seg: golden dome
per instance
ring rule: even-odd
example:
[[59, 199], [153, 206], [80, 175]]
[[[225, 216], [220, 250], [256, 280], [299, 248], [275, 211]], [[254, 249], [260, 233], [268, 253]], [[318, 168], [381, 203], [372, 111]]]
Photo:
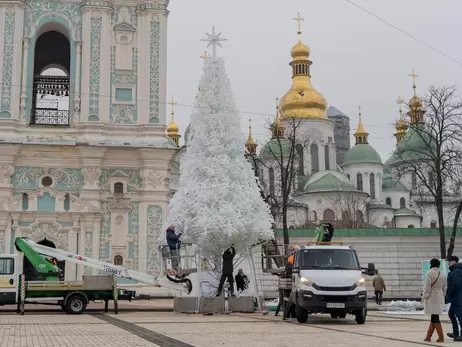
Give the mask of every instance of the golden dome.
[[310, 54], [310, 50], [309, 47], [302, 43], [300, 39], [297, 44], [292, 48], [291, 53], [293, 60], [308, 60]]
[[409, 100], [409, 108], [413, 109], [417, 109], [422, 108], [423, 104], [422, 100], [419, 97], [415, 95]]
[[397, 131], [399, 131], [407, 128], [407, 123], [404, 119], [400, 119], [396, 122], [395, 127]]
[[179, 127], [176, 122], [175, 123], [173, 119], [167, 126], [167, 134], [170, 135], [177, 135], [179, 131]]
[[312, 87], [311, 82], [310, 67], [312, 63], [309, 59], [310, 50], [300, 39], [297, 44], [292, 48], [291, 53], [293, 59], [290, 65], [292, 68], [292, 87], [281, 99], [279, 106], [281, 112], [282, 118], [294, 118], [298, 119], [321, 118], [327, 118], [326, 111], [327, 107], [327, 103], [323, 95]]
[[356, 139], [356, 144], [361, 144], [368, 143], [368, 137], [369, 133], [366, 131], [362, 122], [362, 115], [359, 106], [359, 112], [358, 117], [359, 115], [359, 121], [357, 129], [354, 135]]

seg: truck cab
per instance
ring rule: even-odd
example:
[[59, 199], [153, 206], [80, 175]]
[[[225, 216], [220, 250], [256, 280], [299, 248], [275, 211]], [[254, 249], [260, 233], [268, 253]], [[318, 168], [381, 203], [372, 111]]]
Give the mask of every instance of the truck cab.
[[292, 270], [292, 302], [295, 306], [295, 316], [300, 323], [306, 323], [310, 314], [327, 313], [333, 318], [345, 318], [347, 314], [354, 315], [358, 324], [364, 324], [367, 316], [367, 293], [363, 274], [374, 276], [376, 267], [372, 263], [368, 264], [368, 268], [361, 268], [357, 254], [354, 248], [350, 246], [346, 246], [341, 243], [330, 243], [314, 242], [303, 246], [298, 246], [294, 252], [294, 260]]

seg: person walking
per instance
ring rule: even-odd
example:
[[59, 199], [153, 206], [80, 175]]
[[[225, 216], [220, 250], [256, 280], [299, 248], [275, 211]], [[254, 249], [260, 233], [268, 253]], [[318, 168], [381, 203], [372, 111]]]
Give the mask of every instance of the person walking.
[[222, 294], [223, 286], [226, 279], [229, 283], [230, 289], [230, 294], [234, 296], [234, 281], [233, 277], [234, 265], [233, 261], [236, 254], [235, 250], [234, 245], [230, 245], [232, 246], [225, 251], [222, 256], [223, 261], [222, 268], [222, 272], [216, 296], [220, 296]]
[[239, 269], [237, 275], [235, 276], [236, 288], [238, 292], [241, 291], [241, 292], [245, 291], [248, 287], [248, 285], [250, 282], [248, 278], [244, 273], [242, 269]]
[[448, 333], [447, 336], [454, 339], [454, 341], [462, 341], [462, 337], [460, 334], [462, 331], [462, 264], [459, 262], [459, 258], [456, 256], [452, 256], [448, 258], [448, 260], [450, 273], [449, 273], [447, 281], [447, 288], [445, 302], [446, 304], [450, 304], [448, 315], [452, 324], [452, 333]]
[[172, 267], [172, 269], [177, 270], [179, 267], [180, 262], [179, 259], [179, 250], [181, 243], [180, 238], [182, 234], [175, 234], [175, 230], [173, 226], [169, 226], [166, 232], [166, 236], [167, 244], [169, 248], [170, 255]]
[[437, 342], [444, 342], [444, 336], [442, 327], [439, 316], [442, 314], [445, 308], [445, 295], [447, 287], [447, 282], [445, 276], [440, 273], [440, 261], [437, 259], [431, 259], [430, 264], [430, 270], [426, 273], [422, 297], [425, 314], [431, 315], [431, 319], [428, 328], [426, 337], [423, 341], [430, 342], [435, 329], [437, 331], [438, 337]]
[[378, 270], [376, 270], [376, 275], [373, 279], [373, 281], [372, 285], [374, 289], [375, 293], [375, 301], [377, 305], [382, 305], [382, 302], [383, 292], [386, 291], [386, 287], [385, 282], [383, 278], [380, 274]]

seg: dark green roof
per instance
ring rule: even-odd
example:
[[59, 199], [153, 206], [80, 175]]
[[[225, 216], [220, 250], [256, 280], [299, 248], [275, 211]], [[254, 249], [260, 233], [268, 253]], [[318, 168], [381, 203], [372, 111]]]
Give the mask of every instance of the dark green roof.
[[292, 142], [286, 139], [272, 139], [266, 143], [263, 147], [260, 152], [260, 157], [263, 158], [273, 158], [278, 157], [281, 155], [281, 151], [283, 156], [289, 156], [291, 152], [292, 144]]
[[405, 184], [403, 184], [392, 177], [390, 176], [392, 175], [384, 175], [384, 178], [382, 184], [382, 190], [385, 191], [389, 190], [396, 191], [408, 191], [404, 185]]
[[406, 162], [418, 160], [427, 157], [432, 152], [429, 152], [429, 143], [433, 148], [435, 144], [431, 144], [432, 138], [427, 134], [426, 125], [424, 124], [414, 124], [410, 126], [410, 127], [406, 135], [401, 141], [390, 158], [386, 161], [385, 166], [391, 166], [398, 165], [405, 160]]
[[406, 208], [400, 208], [394, 212], [394, 216], [417, 216], [417, 214], [416, 212]]
[[325, 170], [316, 173], [311, 176], [309, 180], [304, 187], [303, 191], [308, 193], [319, 192], [342, 191], [354, 191], [355, 187], [344, 174], [337, 171], [329, 170]]
[[[335, 229], [333, 241], [335, 241], [335, 237], [387, 237], [414, 236], [418, 237], [425, 236], [432, 236], [439, 237], [439, 233], [437, 229], [425, 228], [367, 228], [363, 229]], [[316, 229], [289, 229], [289, 237], [305, 237], [310, 238], [314, 237], [316, 233]], [[452, 227], [447, 227], [445, 231], [446, 236], [450, 236], [452, 232]], [[276, 237], [283, 237], [282, 229], [278, 229], [276, 232]], [[458, 229], [457, 235], [462, 235], [462, 229]]]
[[372, 199], [367, 202], [367, 208], [370, 209], [393, 209], [392, 207], [380, 201], [375, 199]]
[[353, 164], [360, 164], [365, 163], [374, 164], [378, 164], [382, 165], [383, 164], [380, 156], [374, 148], [368, 144], [356, 144], [350, 149], [348, 151], [345, 156], [342, 166]]

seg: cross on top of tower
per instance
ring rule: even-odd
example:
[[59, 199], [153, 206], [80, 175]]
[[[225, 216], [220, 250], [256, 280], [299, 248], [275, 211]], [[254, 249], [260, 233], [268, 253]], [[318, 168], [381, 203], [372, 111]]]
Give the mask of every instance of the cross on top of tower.
[[172, 98], [171, 101], [168, 102], [169, 105], [171, 105], [171, 114], [173, 117], [174, 113], [174, 105], [178, 104], [174, 101], [174, 98]]
[[416, 74], [414, 70], [413, 69], [411, 74], [409, 74], [409, 77], [411, 77], [413, 81], [413, 87], [415, 90], [416, 86], [416, 77], [420, 76]]
[[300, 13], [299, 13], [296, 15], [298, 16], [292, 19], [298, 22], [298, 35], [301, 35], [302, 34], [301, 27], [301, 22], [304, 21], [304, 18], [300, 17]]

